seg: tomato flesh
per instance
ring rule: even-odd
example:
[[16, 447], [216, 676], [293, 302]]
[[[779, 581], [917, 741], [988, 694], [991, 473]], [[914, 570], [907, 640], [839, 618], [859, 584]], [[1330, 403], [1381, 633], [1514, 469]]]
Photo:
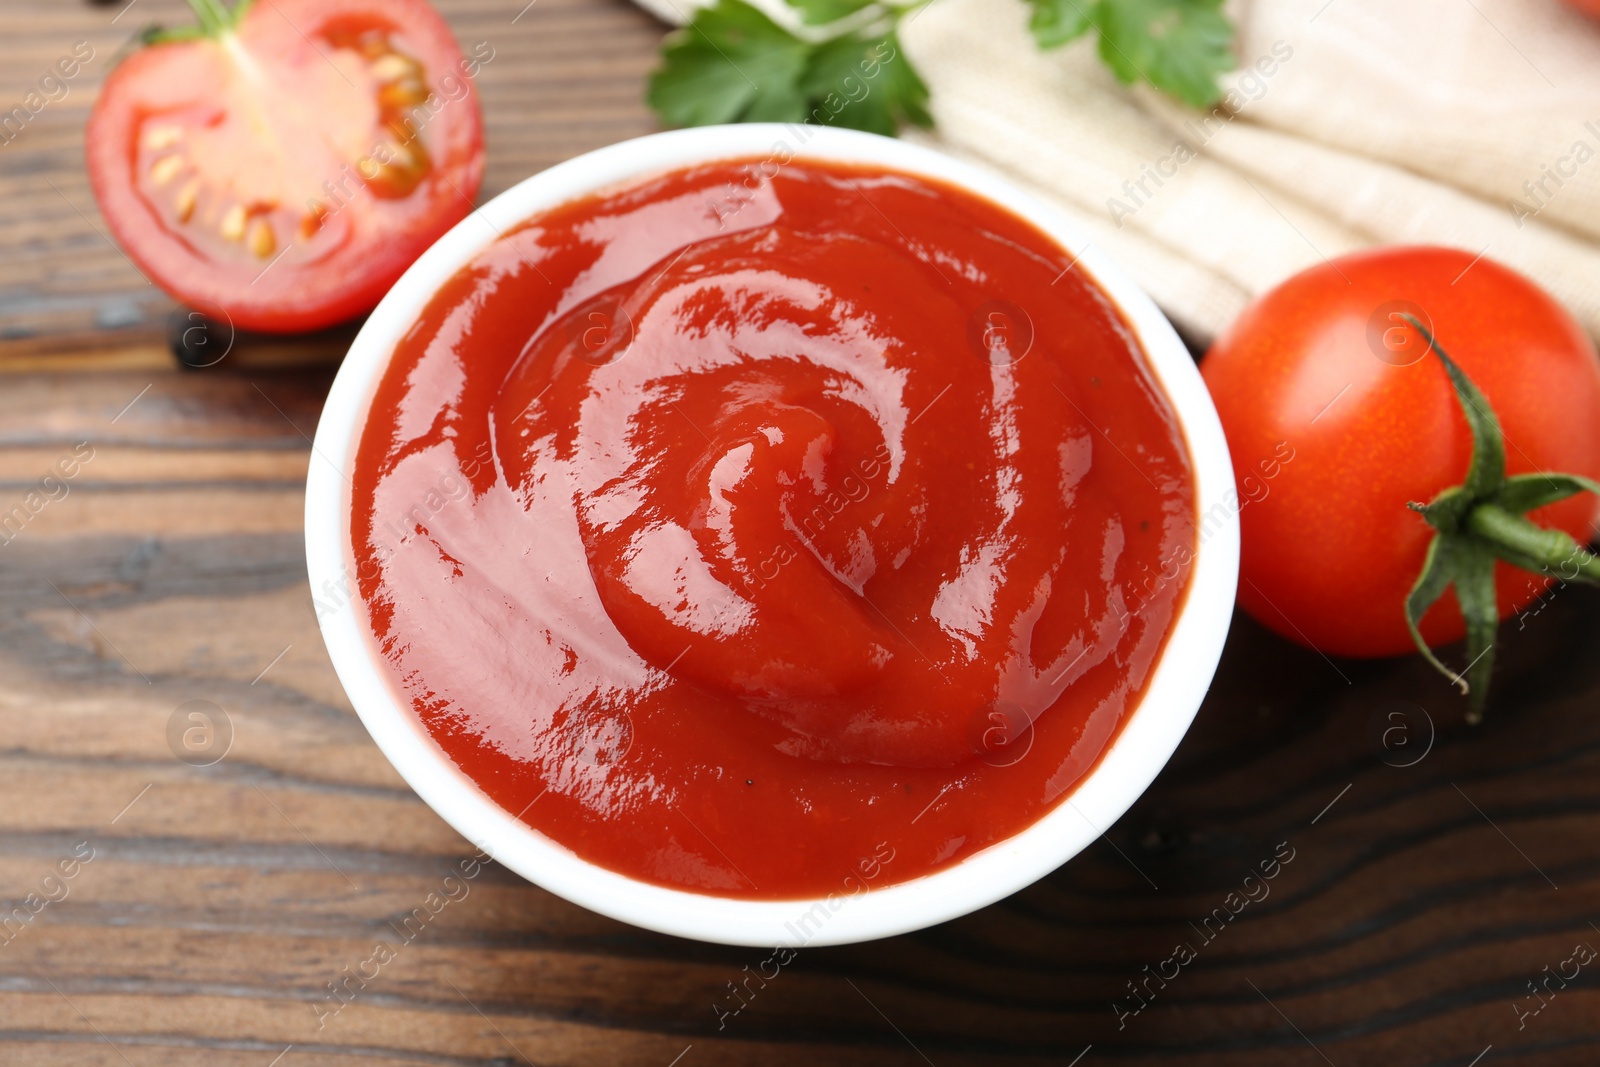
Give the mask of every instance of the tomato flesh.
[[[1442, 365], [1396, 315], [1415, 312], [1487, 397], [1504, 427], [1508, 474], [1556, 470], [1600, 479], [1600, 358], [1578, 322], [1534, 283], [1489, 259], [1444, 248], [1388, 248], [1344, 257], [1299, 274], [1251, 305], [1209, 351], [1201, 367], [1225, 428], [1240, 488], [1242, 547], [1239, 603], [1252, 616], [1283, 635], [1331, 655], [1383, 656], [1415, 650], [1405, 622], [1404, 600], [1420, 571], [1433, 531], [1406, 503], [1426, 501], [1465, 478], [1471, 454], [1471, 434]], [[1529, 514], [1532, 520], [1588, 540], [1598, 514], [1596, 497], [1582, 494]], [[1501, 618], [1521, 610], [1546, 588], [1548, 580], [1501, 564], [1496, 571]], [[1464, 624], [1451, 591], [1430, 611], [1421, 629], [1431, 645], [1461, 638]]]
[[283, 332], [319, 328], [368, 311], [417, 255], [470, 211], [483, 171], [481, 119], [471, 80], [483, 59], [464, 60], [441, 19], [421, 0], [387, 4], [278, 0], [253, 6], [236, 27], [217, 36], [158, 43], [130, 57], [110, 77], [90, 119], [88, 146], [91, 180], [112, 230], [141, 269], [175, 297], [214, 314], [218, 308], [238, 327]]

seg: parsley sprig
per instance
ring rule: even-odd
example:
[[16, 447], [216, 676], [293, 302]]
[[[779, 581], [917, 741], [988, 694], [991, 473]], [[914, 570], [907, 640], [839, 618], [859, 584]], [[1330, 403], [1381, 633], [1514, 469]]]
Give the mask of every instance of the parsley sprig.
[[[783, 0], [794, 17], [781, 24], [744, 0], [717, 0], [664, 42], [661, 65], [650, 80], [648, 100], [664, 123], [678, 127], [747, 121], [811, 122], [892, 134], [903, 125], [932, 126], [927, 87], [901, 49], [897, 26], [931, 0]], [[1052, 49], [1093, 34], [1102, 60], [1126, 85], [1142, 80], [1193, 106], [1206, 107], [1219, 99], [1218, 75], [1232, 68], [1233, 28], [1221, 10], [1222, 0], [1027, 0], [1030, 32], [1041, 49]]]
[[766, 121], [836, 125], [893, 135], [903, 123], [929, 127], [928, 89], [902, 52], [896, 30], [899, 20], [928, 0], [901, 7], [858, 0], [788, 0], [800, 26], [787, 29], [743, 0], [719, 0], [712, 6], [700, 9], [688, 25], [668, 38], [662, 49], [663, 63], [651, 79], [647, 100], [666, 124], [680, 126]]

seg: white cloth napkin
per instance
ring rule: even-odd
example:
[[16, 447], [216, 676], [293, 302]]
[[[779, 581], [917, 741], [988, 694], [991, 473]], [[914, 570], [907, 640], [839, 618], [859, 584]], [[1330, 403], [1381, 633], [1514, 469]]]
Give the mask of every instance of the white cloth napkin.
[[[1253, 298], [1295, 272], [1333, 256], [1374, 244], [1440, 243], [1497, 259], [1537, 279], [1600, 337], [1600, 26], [1556, 0], [1244, 0], [1228, 5], [1238, 30], [1239, 70], [1224, 79], [1232, 94], [1214, 113], [1192, 111], [1145, 87], [1125, 88], [1101, 65], [1087, 39], [1046, 54], [1034, 47], [1022, 0], [936, 0], [901, 27], [906, 52], [930, 86], [936, 130], [906, 135], [1005, 174], [1065, 211], [1142, 285], [1191, 339], [1204, 345]], [[683, 21], [690, 0], [638, 0], [669, 21]]]

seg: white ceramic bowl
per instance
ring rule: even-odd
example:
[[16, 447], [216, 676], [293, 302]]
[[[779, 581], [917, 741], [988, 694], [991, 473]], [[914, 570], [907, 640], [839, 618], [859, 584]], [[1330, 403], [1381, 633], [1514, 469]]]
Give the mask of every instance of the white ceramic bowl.
[[438, 748], [388, 682], [359, 603], [322, 613], [321, 628], [334, 666], [356, 710], [384, 754], [421, 797], [462, 835], [516, 873], [571, 902], [637, 926], [704, 941], [765, 947], [853, 943], [915, 930], [974, 911], [1031, 884], [1081, 851], [1115, 822], [1150, 784], [1181, 740], [1211, 682], [1231, 619], [1238, 571], [1237, 495], [1221, 425], [1192, 358], [1151, 300], [1057, 212], [994, 175], [907, 142], [839, 129], [750, 124], [674, 131], [616, 144], [550, 168], [494, 198], [439, 240], [398, 281], [362, 328], [336, 377], [319, 422], [307, 484], [306, 531], [309, 576], [314, 591], [348, 588], [354, 562], [349, 535], [349, 472], [372, 392], [395, 346], [436, 290], [479, 251], [525, 219], [577, 196], [684, 166], [732, 158], [767, 157], [779, 146], [799, 159], [841, 160], [924, 175], [970, 190], [1026, 218], [1058, 242], [1118, 305], [1138, 336], [1176, 411], [1192, 455], [1204, 525], [1186, 602], [1141, 702], [1095, 770], [1058, 807], [1025, 830], [937, 873], [853, 895], [780, 902], [738, 900], [663, 888], [595, 866], [521, 822], [481, 792]]

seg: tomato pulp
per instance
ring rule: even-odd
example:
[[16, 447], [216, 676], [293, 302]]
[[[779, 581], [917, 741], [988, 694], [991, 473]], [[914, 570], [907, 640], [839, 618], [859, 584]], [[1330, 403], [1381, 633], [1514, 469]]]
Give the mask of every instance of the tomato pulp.
[[482, 128], [473, 79], [494, 54], [485, 42], [464, 58], [442, 18], [423, 0], [277, 0], [219, 11], [216, 25], [144, 47], [121, 62], [107, 79], [86, 130], [86, 153], [93, 190], [111, 229], [131, 259], [159, 286], [203, 313], [244, 329], [293, 333], [328, 326], [369, 311], [416, 257], [471, 210], [484, 169]]
[[881, 885], [926, 874], [1020, 831], [1056, 805], [1101, 757], [1141, 695], [1186, 591], [1195, 538], [1194, 476], [1175, 416], [1118, 310], [1060, 247], [1028, 223], [962, 190], [918, 178], [827, 163], [699, 166], [552, 209], [489, 247], [441, 289], [400, 344], [375, 391], [353, 469], [352, 546], [359, 593], [394, 684], [445, 753], [495, 801], [586, 860], [648, 882], [723, 896], [782, 899], [833, 893], [871, 857]]

